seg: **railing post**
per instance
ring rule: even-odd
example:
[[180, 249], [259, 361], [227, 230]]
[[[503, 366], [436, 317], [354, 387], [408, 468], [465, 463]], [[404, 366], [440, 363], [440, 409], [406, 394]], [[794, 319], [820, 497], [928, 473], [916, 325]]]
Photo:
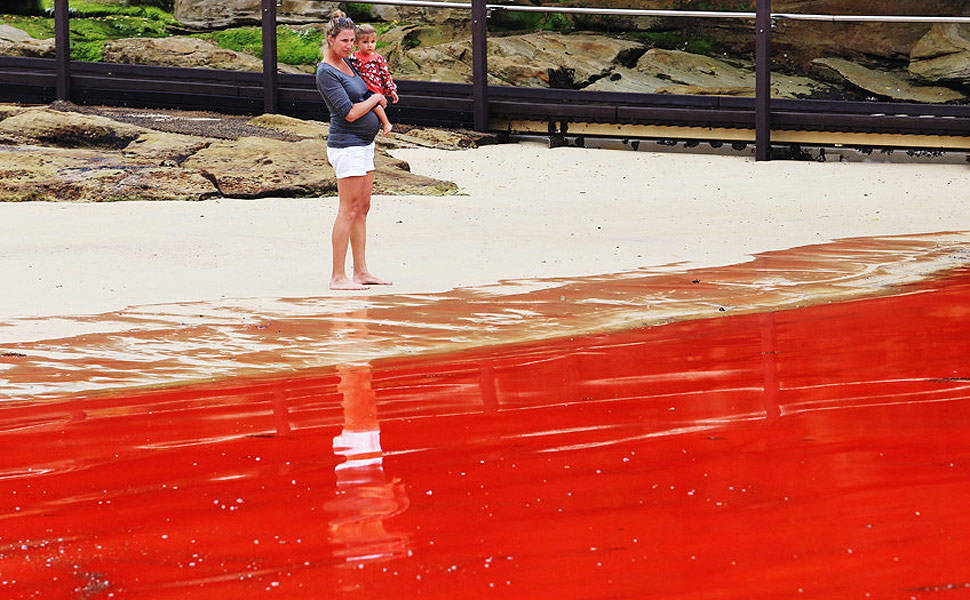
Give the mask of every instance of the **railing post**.
[[770, 46], [771, 18], [771, 0], [757, 0], [756, 7], [756, 143], [756, 161], [770, 161], [771, 142], [770, 138], [771, 66]]
[[262, 0], [262, 12], [261, 16], [262, 30], [263, 85], [264, 91], [264, 113], [278, 113], [278, 55], [276, 29], [277, 25], [277, 9], [276, 0]]
[[486, 0], [472, 0], [472, 48], [473, 70], [473, 107], [474, 129], [483, 132], [488, 131], [487, 63], [487, 19]]
[[70, 101], [71, 94], [70, 87], [70, 40], [69, 17], [69, 5], [68, 0], [55, 0], [54, 6], [55, 30], [55, 53], [56, 75], [56, 96], [58, 100]]

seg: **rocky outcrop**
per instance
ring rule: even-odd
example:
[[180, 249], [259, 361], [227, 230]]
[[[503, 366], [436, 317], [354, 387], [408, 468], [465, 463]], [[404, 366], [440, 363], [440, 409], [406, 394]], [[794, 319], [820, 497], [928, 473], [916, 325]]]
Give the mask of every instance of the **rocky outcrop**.
[[218, 195], [218, 191], [212, 182], [197, 171], [176, 167], [156, 167], [133, 163], [125, 159], [121, 153], [90, 149], [69, 149], [23, 145], [19, 146], [0, 146], [0, 198], [6, 201], [85, 201], [89, 202], [127, 200], [198, 200]]
[[374, 193], [394, 195], [449, 195], [458, 193], [458, 186], [451, 182], [434, 179], [412, 173], [409, 166], [405, 161], [391, 157], [386, 151], [378, 149], [375, 158], [376, 173], [374, 183]]
[[31, 107], [13, 103], [0, 103], [0, 120], [2, 120], [30, 109]]
[[[754, 96], [755, 76], [753, 65], [746, 63], [735, 64], [705, 56], [679, 51], [652, 49], [645, 53], [637, 62], [634, 69], [618, 67], [608, 76], [601, 79], [585, 89], [608, 91], [626, 91], [648, 93], [747, 96]], [[812, 79], [778, 74], [772, 74], [773, 96], [788, 98], [808, 97], [827, 90], [828, 86]]]
[[829, 70], [853, 85], [876, 96], [898, 100], [926, 103], [942, 103], [966, 100], [966, 96], [954, 90], [945, 87], [922, 85], [903, 73], [894, 73], [870, 69], [843, 59], [831, 58], [813, 60], [814, 64]]
[[[208, 68], [213, 69], [258, 72], [262, 71], [262, 60], [250, 55], [219, 47], [211, 41], [185, 36], [175, 36], [167, 38], [132, 38], [109, 41], [104, 44], [104, 62], [113, 63]], [[281, 63], [277, 70], [287, 73], [301, 73], [301, 70]]]
[[303, 120], [279, 114], [265, 114], [250, 119], [247, 124], [292, 134], [305, 138], [317, 138], [326, 139], [329, 133], [329, 123], [311, 120]]
[[913, 47], [910, 56], [909, 72], [915, 77], [926, 82], [944, 82], [970, 86], [970, 27], [962, 27], [956, 24], [936, 25]]
[[470, 19], [470, 11], [466, 9], [381, 5], [370, 5], [369, 14], [373, 20], [392, 22], [422, 23], [439, 25], [447, 23], [464, 23]]
[[[279, 21], [285, 23], [307, 23], [324, 21], [328, 20], [333, 11], [341, 7], [341, 2], [330, 2], [318, 0], [282, 0], [277, 10]], [[260, 0], [253, 1], [258, 10], [260, 6]]]
[[55, 42], [54, 38], [39, 40], [34, 38], [22, 30], [6, 24], [0, 24], [0, 56], [12, 56], [46, 58], [55, 58]]
[[222, 193], [231, 197], [256, 197], [272, 195], [297, 196], [329, 195], [336, 191], [336, 179], [326, 157], [326, 141], [314, 139], [291, 142], [255, 137], [246, 137], [235, 140], [221, 140], [210, 145], [189, 157], [182, 166], [203, 172], [215, 182]]
[[164, 166], [176, 166], [182, 163], [190, 156], [210, 145], [214, 140], [210, 138], [149, 130], [130, 142], [122, 151], [123, 155], [134, 162]]
[[[201, 30], [208, 30], [243, 25], [259, 24], [261, 16], [261, 0], [175, 0], [174, 17], [183, 25]], [[339, 7], [340, 3], [310, 0], [283, 0], [277, 10], [279, 22], [288, 23], [305, 23], [326, 20], [331, 12]]]
[[[453, 150], [471, 148], [487, 144], [497, 143], [497, 137], [493, 134], [462, 130], [450, 130], [402, 125], [395, 125], [395, 130], [387, 136], [380, 136], [376, 139], [379, 148], [387, 149], [420, 147]], [[249, 120], [248, 124], [303, 137], [326, 139], [329, 132], [329, 124], [324, 122], [302, 120], [278, 114], [266, 114]]]
[[[899, 23], [834, 23], [780, 20], [772, 37], [773, 55], [778, 58], [797, 58], [800, 65], [807, 68], [807, 61], [815, 58], [840, 57], [862, 61], [906, 61], [913, 46], [932, 27], [927, 24]], [[927, 0], [911, 1], [889, 0], [773, 0], [772, 11], [780, 13], [807, 13], [845, 15], [885, 15], [906, 16], [947, 15], [951, 16], [970, 15], [970, 5], [964, 0]]]
[[[612, 15], [574, 14], [562, 15], [575, 29], [587, 31], [653, 31], [676, 27], [677, 23], [667, 18]], [[594, 3], [584, 0], [565, 0], [557, 3], [557, 6], [585, 8], [591, 7], [613, 9], [646, 8], [645, 4], [650, 4], [649, 8], [675, 9], [680, 7], [674, 2], [632, 3], [628, 0], [598, 0]]]
[[[608, 74], [615, 64], [632, 61], [642, 50], [642, 46], [634, 42], [589, 34], [562, 35], [543, 32], [531, 34], [488, 38], [488, 57], [489, 79], [490, 83], [533, 87], [580, 88]], [[437, 81], [470, 82], [472, 77], [471, 42], [467, 39], [426, 47], [422, 46], [404, 52], [402, 56], [394, 56], [396, 73], [403, 77], [410, 75]]]
[[149, 130], [98, 116], [56, 111], [43, 108], [35, 108], [22, 111], [0, 121], [0, 132], [25, 144], [50, 145], [65, 147], [92, 147], [110, 149], [121, 149]]
[[389, 135], [378, 139], [378, 143], [387, 147], [423, 147], [450, 150], [473, 148], [481, 145], [498, 143], [498, 138], [495, 134], [461, 130], [450, 130], [421, 127], [401, 127], [400, 131], [396, 130]]
[[[184, 200], [198, 200], [216, 196], [238, 197], [335, 195], [337, 182], [326, 158], [326, 124], [267, 114], [242, 127], [235, 120], [226, 124], [228, 129], [300, 132], [298, 141], [252, 136], [235, 139], [219, 139], [154, 130], [95, 115], [45, 108], [0, 104], [0, 198], [9, 201], [41, 200], [46, 201]], [[440, 195], [458, 192], [455, 184], [410, 173], [407, 163], [393, 158], [382, 148], [378, 150], [376, 188], [379, 193]], [[419, 129], [411, 137], [421, 145], [462, 147], [475, 144], [474, 137]], [[399, 134], [387, 147], [407, 145], [407, 134]]]

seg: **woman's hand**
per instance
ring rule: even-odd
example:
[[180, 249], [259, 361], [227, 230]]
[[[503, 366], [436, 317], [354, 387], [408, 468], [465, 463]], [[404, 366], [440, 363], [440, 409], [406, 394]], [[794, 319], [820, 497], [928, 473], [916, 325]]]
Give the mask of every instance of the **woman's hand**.
[[344, 118], [349, 122], [355, 121], [362, 116], [372, 110], [378, 104], [385, 108], [387, 104], [387, 100], [382, 94], [376, 93], [366, 99], [353, 105], [350, 110]]

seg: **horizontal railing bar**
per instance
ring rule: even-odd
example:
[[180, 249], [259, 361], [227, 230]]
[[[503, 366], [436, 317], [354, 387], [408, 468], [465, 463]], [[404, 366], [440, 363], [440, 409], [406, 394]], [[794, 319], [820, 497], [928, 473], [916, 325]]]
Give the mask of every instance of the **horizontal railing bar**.
[[363, 4], [397, 5], [395, 6], [414, 6], [425, 7], [444, 8], [471, 9], [471, 3], [464, 3], [443, 1], [441, 2], [429, 0], [368, 0]]
[[[528, 12], [625, 16], [700, 18], [756, 19], [756, 12], [672, 10], [668, 9], [625, 9], [541, 6], [498, 4], [486, 4], [486, 10], [502, 10], [512, 12]], [[772, 19], [836, 22], [931, 23], [970, 23], [970, 16], [903, 16], [881, 15], [839, 15], [796, 13], [772, 13]], [[471, 9], [471, 3], [453, 2], [438, 2], [430, 0], [364, 0], [362, 4], [372, 4], [442, 8]]]
[[[504, 10], [512, 12], [547, 12], [585, 14], [630, 16], [675, 17], [720, 18], [732, 18], [755, 19], [755, 13], [750, 12], [706, 11], [689, 11], [654, 9], [620, 9], [568, 7], [552, 7], [517, 5], [486, 4], [486, 10]], [[363, 4], [371, 4], [441, 8], [471, 9], [471, 3], [448, 2], [439, 2], [427, 0], [366, 0]]]
[[772, 13], [771, 17], [774, 19], [833, 22], [871, 22], [894, 23], [926, 23], [930, 24], [961, 23], [970, 24], [970, 17], [964, 16], [902, 16], [880, 15], [834, 15], [790, 13]]
[[512, 12], [541, 12], [575, 14], [611, 15], [626, 16], [667, 17], [704, 18], [753, 19], [757, 16], [755, 12], [709, 11], [693, 11], [658, 9], [618, 9], [596, 8], [529, 6], [521, 5], [501, 5], [489, 4], [485, 7], [489, 10], [504, 10]]

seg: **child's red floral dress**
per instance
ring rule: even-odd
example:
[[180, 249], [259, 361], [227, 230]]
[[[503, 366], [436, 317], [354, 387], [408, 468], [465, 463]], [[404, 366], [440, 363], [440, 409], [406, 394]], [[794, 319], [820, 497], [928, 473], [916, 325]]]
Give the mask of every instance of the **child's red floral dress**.
[[382, 55], [375, 53], [371, 53], [366, 60], [362, 59], [358, 53], [354, 52], [350, 57], [354, 65], [370, 90], [376, 93], [380, 93], [386, 96], [390, 96], [396, 93], [397, 87], [393, 80], [389, 71], [388, 63]]

